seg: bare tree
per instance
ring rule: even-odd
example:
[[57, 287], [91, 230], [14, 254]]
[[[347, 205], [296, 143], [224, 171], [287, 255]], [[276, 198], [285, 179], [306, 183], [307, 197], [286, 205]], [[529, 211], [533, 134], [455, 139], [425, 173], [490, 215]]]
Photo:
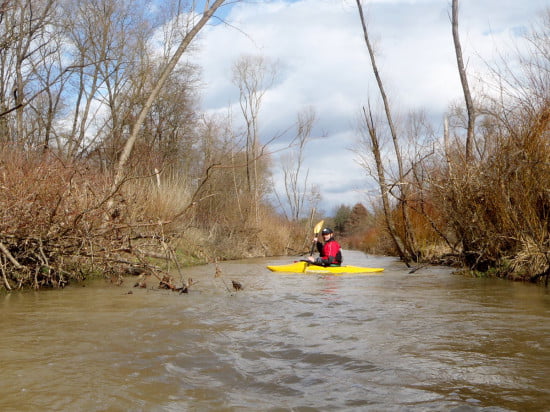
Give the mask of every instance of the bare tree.
[[462, 54], [462, 50], [459, 35], [458, 10], [458, 0], [452, 0], [452, 32], [458, 69], [465, 101], [467, 114], [467, 131], [465, 153], [467, 163], [472, 158], [472, 149], [474, 138], [475, 114], [475, 110], [473, 100], [470, 91], [465, 67]]
[[36, 81], [38, 89], [36, 98], [29, 102], [29, 109], [26, 115], [26, 123], [34, 125], [35, 129], [34, 133], [27, 132], [27, 140], [31, 141], [33, 146], [42, 146], [44, 151], [48, 151], [59, 134], [56, 126], [57, 120], [65, 114], [66, 100], [65, 91], [70, 75], [68, 70], [63, 69], [64, 65], [63, 61], [65, 50], [63, 46], [64, 39], [64, 30], [59, 28], [50, 34], [50, 40], [48, 44], [39, 50], [40, 55], [39, 64], [35, 65]]
[[282, 165], [286, 203], [288, 205], [291, 219], [296, 221], [303, 215], [308, 197], [308, 181], [309, 169], [304, 172], [302, 169], [304, 158], [305, 147], [309, 139], [315, 118], [315, 113], [311, 107], [298, 114], [297, 127], [296, 146], [295, 150], [282, 157]]
[[[198, 111], [195, 86], [199, 83], [198, 67], [192, 64], [192, 58], [177, 65], [168, 77], [147, 115], [141, 128], [139, 140], [133, 150], [135, 160], [139, 161], [141, 169], [151, 170], [155, 168], [168, 172], [178, 169], [185, 174], [191, 175], [191, 170], [196, 163], [191, 159], [196, 158]], [[133, 120], [137, 118], [157, 80], [193, 21], [186, 12], [186, 0], [171, 0], [160, 3], [155, 16], [146, 18], [147, 26], [154, 29], [153, 36], [143, 36], [142, 40], [135, 44], [134, 56], [129, 60], [139, 63], [133, 65], [133, 70], [128, 75], [128, 85], [119, 101], [122, 105], [119, 123], [122, 128], [117, 135], [111, 134], [112, 155], [118, 156]]]
[[142, 126], [151, 107], [157, 98], [161, 90], [178, 63], [181, 57], [192, 41], [214, 14], [218, 8], [224, 4], [227, 0], [216, 0], [210, 5], [209, 1], [206, 2], [204, 11], [200, 19], [192, 25], [190, 29], [183, 38], [175, 52], [161, 72], [158, 80], [154, 86], [136, 119], [132, 126], [132, 130], [120, 155], [115, 171], [112, 188], [116, 190], [123, 181], [124, 175], [125, 167], [138, 137]]
[[[389, 128], [393, 143], [398, 170], [398, 182], [395, 188], [399, 194], [397, 196], [403, 220], [404, 228], [404, 242], [400, 239], [391, 215], [386, 217], [388, 228], [397, 248], [401, 258], [408, 264], [410, 260], [416, 258], [417, 253], [416, 248], [416, 243], [410, 222], [407, 205], [409, 191], [404, 170], [403, 161], [396, 129], [393, 119], [389, 102], [376, 62], [374, 51], [370, 41], [365, 18], [360, 0], [356, 0], [365, 41], [368, 50], [373, 72], [375, 76], [382, 101], [387, 122]], [[385, 173], [382, 164], [378, 165], [382, 160], [380, 154], [374, 153], [379, 175], [379, 183], [381, 186], [381, 192], [383, 197], [387, 197], [391, 191], [390, 186], [386, 186], [385, 177], [380, 176], [380, 172]], [[377, 139], [377, 133], [370, 128], [375, 126], [371, 123], [368, 127], [372, 139], [373, 135]], [[387, 198], [385, 202], [385, 213], [391, 213], [389, 207], [389, 202]], [[364, 109], [364, 118], [366, 122], [371, 116], [370, 108], [368, 116]], [[373, 150], [376, 149], [373, 141]]]
[[[2, 3], [2, 17], [0, 25], [0, 115], [3, 124], [2, 139], [25, 143], [25, 120], [24, 115], [27, 103], [36, 95], [34, 80], [36, 73], [36, 68], [43, 56], [43, 49], [51, 42], [47, 26], [53, 24], [54, 8], [55, 0], [48, 0], [36, 3], [30, 0], [16, 0], [16, 1]], [[4, 118], [12, 112], [16, 113], [10, 125], [10, 119]]]
[[235, 64], [233, 68], [233, 80], [239, 89], [239, 102], [241, 110], [245, 123], [245, 128], [246, 146], [245, 150], [246, 156], [246, 171], [248, 192], [252, 195], [252, 204], [255, 209], [254, 215], [256, 220], [258, 219], [258, 207], [261, 196], [261, 192], [259, 170], [260, 165], [258, 162], [261, 155], [261, 145], [259, 133], [259, 116], [263, 98], [267, 90], [274, 82], [277, 70], [275, 64], [270, 62], [262, 56], [244, 55]]
[[[102, 7], [101, 2], [70, 2], [65, 5], [65, 15], [68, 38], [73, 47], [73, 64], [75, 68], [72, 81], [74, 93], [74, 110], [72, 116], [71, 128], [66, 135], [66, 141], [59, 141], [60, 146], [69, 158], [73, 158], [83, 151], [86, 137], [91, 123], [94, 117], [94, 102], [97, 97], [98, 91], [101, 86], [100, 69], [101, 60], [108, 58], [108, 48], [113, 40], [109, 29], [111, 14], [106, 6]], [[95, 142], [94, 138], [88, 144]]]
[[376, 168], [376, 174], [380, 192], [386, 226], [389, 234], [395, 247], [397, 252], [406, 264], [409, 265], [409, 260], [404, 243], [396, 227], [393, 217], [391, 204], [389, 194], [389, 189], [391, 186], [386, 180], [386, 173], [382, 157], [378, 133], [372, 110], [369, 105], [368, 110], [363, 108], [363, 118], [371, 144], [371, 150], [374, 157]]
[[71, 129], [67, 132], [65, 141], [61, 142], [67, 155], [71, 157], [82, 156], [101, 149], [113, 162], [120, 147], [123, 143], [123, 131], [128, 122], [128, 100], [136, 101], [132, 97], [140, 88], [133, 88], [136, 82], [131, 82], [143, 69], [146, 53], [144, 46], [151, 33], [151, 24], [145, 18], [141, 0], [98, 0], [91, 2], [68, 2], [64, 3], [65, 20], [64, 25], [71, 46], [65, 54], [72, 56], [71, 83], [71, 90], [73, 106]]

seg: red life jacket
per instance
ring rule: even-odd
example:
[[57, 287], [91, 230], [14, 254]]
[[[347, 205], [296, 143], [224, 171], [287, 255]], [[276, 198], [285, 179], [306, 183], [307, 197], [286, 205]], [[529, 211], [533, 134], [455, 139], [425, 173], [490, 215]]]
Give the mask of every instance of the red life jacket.
[[326, 266], [333, 265], [340, 265], [342, 262], [342, 258], [341, 247], [337, 241], [333, 238], [331, 238], [323, 245], [320, 244], [322, 243], [318, 243], [318, 247], [320, 255], [320, 260], [322, 264]]

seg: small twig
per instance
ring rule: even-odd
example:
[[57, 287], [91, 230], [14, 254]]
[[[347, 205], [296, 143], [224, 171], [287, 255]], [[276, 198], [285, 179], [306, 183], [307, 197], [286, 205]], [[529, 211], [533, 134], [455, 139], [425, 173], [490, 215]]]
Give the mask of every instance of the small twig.
[[412, 274], [421, 269], [430, 265], [428, 262], [427, 264], [421, 265], [413, 268], [407, 273]]

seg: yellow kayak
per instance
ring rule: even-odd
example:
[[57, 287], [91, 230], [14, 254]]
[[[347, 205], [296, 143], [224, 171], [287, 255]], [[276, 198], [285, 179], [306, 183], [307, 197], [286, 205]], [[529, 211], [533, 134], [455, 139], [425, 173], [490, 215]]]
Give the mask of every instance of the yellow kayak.
[[271, 266], [267, 266], [268, 269], [275, 272], [300, 273], [323, 273], [336, 275], [349, 274], [379, 274], [385, 269], [381, 268], [373, 268], [353, 266], [332, 266], [326, 267], [310, 264], [304, 261], [299, 261], [291, 264]]

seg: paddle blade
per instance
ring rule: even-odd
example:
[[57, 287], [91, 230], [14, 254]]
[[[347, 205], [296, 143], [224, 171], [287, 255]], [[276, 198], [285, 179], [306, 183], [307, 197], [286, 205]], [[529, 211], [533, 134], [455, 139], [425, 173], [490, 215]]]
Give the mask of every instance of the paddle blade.
[[317, 235], [322, 229], [324, 222], [324, 220], [320, 220], [322, 221], [318, 222], [314, 228], [314, 234]]

